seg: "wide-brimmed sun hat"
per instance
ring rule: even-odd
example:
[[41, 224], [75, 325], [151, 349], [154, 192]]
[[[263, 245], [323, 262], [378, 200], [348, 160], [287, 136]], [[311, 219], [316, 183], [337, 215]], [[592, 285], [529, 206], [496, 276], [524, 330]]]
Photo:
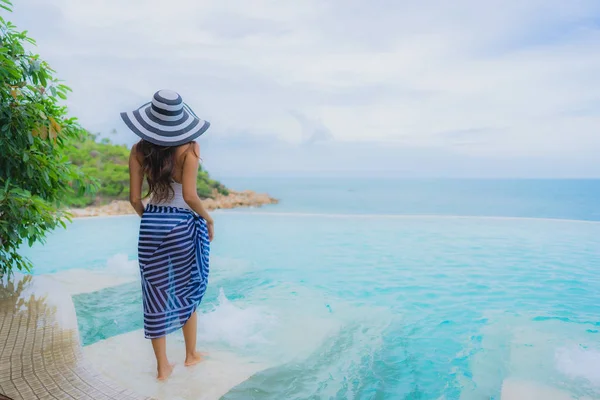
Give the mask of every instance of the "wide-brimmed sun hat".
[[151, 102], [144, 104], [136, 110], [129, 112], [124, 112], [120, 114], [126, 125], [138, 136], [147, 141], [160, 146], [177, 146], [194, 140], [204, 133], [209, 127], [210, 123], [199, 118], [183, 100], [177, 92], [169, 90], [160, 90], [155, 93]]

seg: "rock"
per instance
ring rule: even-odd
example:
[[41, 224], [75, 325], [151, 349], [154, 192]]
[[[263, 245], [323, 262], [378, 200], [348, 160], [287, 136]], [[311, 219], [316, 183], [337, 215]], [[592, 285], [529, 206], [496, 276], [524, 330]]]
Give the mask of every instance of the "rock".
[[203, 200], [203, 203], [206, 208], [210, 210], [219, 209], [229, 209], [241, 207], [258, 207], [269, 204], [277, 204], [278, 200], [272, 198], [265, 194], [258, 194], [252, 191], [244, 191], [240, 192], [230, 191], [229, 195], [225, 196], [214, 192], [214, 198]]
[[[229, 209], [243, 207], [259, 207], [270, 204], [277, 204], [278, 200], [270, 197], [266, 194], [261, 194], [248, 190], [240, 192], [232, 191], [226, 196], [215, 192], [213, 198], [206, 199], [202, 200], [204, 206], [207, 210], [224, 209]], [[105, 216], [122, 215], [135, 214], [134, 210], [128, 201], [116, 200], [106, 205], [98, 206], [91, 206], [83, 208], [76, 208], [68, 210], [74, 218], [84, 217]]]

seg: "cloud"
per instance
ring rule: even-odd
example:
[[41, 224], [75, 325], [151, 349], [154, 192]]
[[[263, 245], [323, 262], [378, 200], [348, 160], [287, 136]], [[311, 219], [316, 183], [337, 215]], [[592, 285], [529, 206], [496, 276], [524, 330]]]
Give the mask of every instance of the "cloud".
[[[446, 146], [424, 147], [409, 146], [402, 144], [371, 142], [344, 142], [330, 141], [311, 146], [300, 146], [273, 138], [264, 141], [260, 135], [254, 139], [249, 136], [240, 142], [236, 140], [208, 138], [200, 145], [205, 165], [212, 174], [220, 178], [258, 176], [327, 176], [429, 178], [571, 178], [575, 177], [588, 178], [600, 176], [600, 167], [591, 154], [564, 165], [556, 165], [552, 158], [536, 155], [511, 156], [510, 158], [481, 155], [461, 154]], [[486, 165], [485, 170], [480, 167]]]
[[[600, 115], [600, 29], [597, 22], [600, 15], [600, 2], [593, 0], [491, 0], [484, 2], [473, 0], [411, 2], [386, 0], [276, 1], [210, 0], [199, 2], [188, 0], [142, 0], [90, 2], [56, 0], [50, 5], [41, 0], [23, 0], [16, 3], [14, 21], [38, 40], [40, 52], [75, 91], [68, 104], [84, 125], [95, 131], [119, 130], [121, 141], [132, 141], [118, 118], [118, 112], [138, 106], [160, 88], [174, 88], [201, 116], [212, 122], [211, 135], [232, 139], [231, 146], [241, 146], [235, 136], [242, 133], [293, 146], [309, 143], [338, 148], [367, 146], [368, 151], [429, 149], [429, 154], [439, 152], [480, 161], [479, 170], [497, 172], [501, 160], [536, 159], [551, 172], [557, 169], [585, 174], [591, 155], [600, 151], [600, 139], [597, 131]], [[351, 168], [342, 152], [333, 151], [341, 168]], [[327, 166], [314, 158], [315, 168]]]
[[330, 130], [320, 121], [312, 119], [297, 111], [290, 111], [290, 114], [297, 120], [301, 127], [302, 135], [302, 143], [310, 145], [320, 142], [325, 142], [333, 139], [333, 136]]

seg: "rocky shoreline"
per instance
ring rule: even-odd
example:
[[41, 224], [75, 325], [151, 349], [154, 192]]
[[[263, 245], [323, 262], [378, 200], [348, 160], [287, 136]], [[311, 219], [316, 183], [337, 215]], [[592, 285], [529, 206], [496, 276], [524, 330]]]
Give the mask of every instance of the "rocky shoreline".
[[[204, 207], [208, 210], [225, 209], [229, 209], [245, 207], [259, 207], [271, 204], [277, 204], [278, 200], [273, 198], [266, 194], [262, 194], [248, 190], [246, 191], [230, 191], [228, 195], [224, 195], [216, 193], [214, 197], [202, 200]], [[120, 200], [115, 200], [108, 204], [96, 206], [90, 206], [83, 208], [75, 208], [67, 210], [72, 214], [73, 218], [103, 216], [111, 216], [135, 214], [134, 210], [128, 201]]]

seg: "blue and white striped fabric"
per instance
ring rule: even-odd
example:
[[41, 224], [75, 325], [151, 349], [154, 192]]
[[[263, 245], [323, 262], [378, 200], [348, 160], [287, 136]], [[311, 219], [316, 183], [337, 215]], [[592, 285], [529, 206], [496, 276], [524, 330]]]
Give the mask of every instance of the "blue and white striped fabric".
[[162, 337], [182, 327], [187, 321], [200, 303], [207, 288], [209, 269], [209, 240], [206, 222], [196, 214], [189, 210], [165, 206], [148, 205], [142, 217], [139, 235], [138, 256], [140, 266], [143, 295], [145, 337], [150, 339]]

